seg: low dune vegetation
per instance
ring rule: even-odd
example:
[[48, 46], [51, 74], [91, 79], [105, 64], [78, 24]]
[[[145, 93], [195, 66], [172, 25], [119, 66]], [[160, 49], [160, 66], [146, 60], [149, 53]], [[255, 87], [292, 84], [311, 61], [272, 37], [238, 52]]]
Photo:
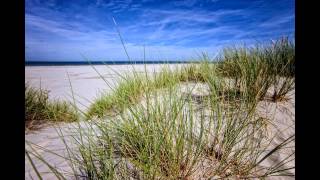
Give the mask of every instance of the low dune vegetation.
[[[253, 107], [248, 107], [247, 101], [239, 101], [230, 108], [228, 100], [223, 98], [216, 92], [220, 91], [218, 83], [210, 87], [211, 92], [205, 102], [198, 104], [192, 97], [198, 95], [193, 93], [192, 89], [185, 91], [186, 95], [178, 88], [168, 88], [161, 92], [147, 92], [142, 103], [128, 107], [127, 111], [114, 119], [107, 120], [103, 125], [98, 123], [98, 127], [93, 131], [100, 132], [97, 136], [92, 134], [85, 136], [85, 141], [90, 143], [80, 143], [80, 156], [74, 156], [73, 163], [81, 166], [77, 175], [85, 176], [89, 179], [125, 179], [131, 177], [135, 179], [192, 179], [211, 178], [215, 179], [265, 177], [272, 175], [293, 175], [284, 171], [293, 167], [285, 166], [286, 162], [290, 161], [292, 154], [288, 154], [288, 158], [282, 162], [268, 167], [263, 167], [261, 163], [273, 153], [263, 153], [269, 151], [275, 153], [283, 148], [287, 148], [288, 144], [294, 140], [294, 136], [289, 137], [275, 146], [269, 144], [271, 140], [266, 138], [265, 125], [266, 121], [255, 114]], [[93, 140], [98, 138], [98, 143]]]
[[[272, 85], [273, 88], [272, 101], [282, 100], [285, 95], [293, 89], [295, 80], [294, 76], [295, 58], [295, 48], [294, 43], [287, 38], [283, 38], [264, 45], [257, 44], [255, 47], [239, 47], [225, 48], [222, 55], [219, 60], [220, 73], [235, 80], [235, 85], [239, 91], [245, 87], [251, 95], [250, 96], [263, 99]], [[260, 87], [264, 87], [261, 92], [257, 91], [257, 87]]]
[[143, 75], [134, 72], [121, 78], [119, 86], [115, 90], [108, 94], [103, 95], [92, 104], [87, 113], [87, 118], [92, 118], [93, 116], [102, 117], [107, 114], [112, 114], [111, 112], [117, 112], [125, 109], [128, 105], [138, 101], [140, 96], [145, 93], [146, 89], [151, 90], [173, 86], [181, 82], [189, 82], [189, 81], [210, 83], [210, 79], [214, 76], [230, 81], [229, 86], [232, 86], [231, 91], [239, 94], [242, 90], [244, 97], [254, 102], [258, 100], [263, 100], [272, 87], [272, 94], [267, 97], [274, 102], [280, 100], [284, 100], [287, 93], [294, 89], [295, 80], [294, 75], [294, 65], [295, 59], [294, 44], [286, 38], [282, 38], [269, 44], [250, 47], [241, 46], [239, 47], [225, 48], [222, 54], [217, 60], [220, 63], [212, 63], [208, 57], [204, 54], [200, 59], [198, 64], [191, 64], [181, 68], [171, 69], [167, 67], [163, 68], [161, 72], [153, 74], [148, 79], [148, 75]]
[[37, 89], [27, 84], [25, 86], [25, 130], [34, 130], [39, 128], [46, 123], [51, 122], [72, 122], [78, 120], [78, 116], [76, 112], [76, 109], [71, 106], [68, 102], [60, 101], [54, 100], [56, 101], [51, 101], [48, 96], [49, 92], [43, 89]]
[[[267, 177], [286, 176], [290, 177], [294, 176], [294, 165], [290, 164], [294, 159], [294, 150], [288, 153], [276, 163], [266, 164], [268, 158], [287, 149], [294, 147], [294, 134], [276, 141], [277, 131], [269, 132], [270, 124], [273, 120], [264, 117], [257, 112], [259, 102], [266, 101], [273, 103], [288, 100], [287, 94], [293, 90], [295, 85], [294, 68], [295, 56], [293, 44], [287, 37], [264, 45], [257, 45], [253, 47], [240, 47], [226, 48], [218, 59], [218, 63], [211, 63], [210, 59], [204, 54], [200, 63], [187, 65], [176, 69], [164, 68], [158, 73], [140, 73], [134, 72], [122, 77], [118, 85], [112, 92], [103, 95], [94, 102], [85, 114], [87, 119], [99, 119], [88, 124], [88, 129], [78, 128], [79, 133], [74, 137], [78, 148], [77, 151], [70, 151], [66, 159], [72, 167], [72, 171], [66, 174], [61, 170], [46, 163], [58, 179], [68, 178], [83, 179], [227, 179], [262, 179]], [[28, 152], [39, 159], [45, 160], [33, 153]], [[35, 112], [41, 108], [33, 108]]]

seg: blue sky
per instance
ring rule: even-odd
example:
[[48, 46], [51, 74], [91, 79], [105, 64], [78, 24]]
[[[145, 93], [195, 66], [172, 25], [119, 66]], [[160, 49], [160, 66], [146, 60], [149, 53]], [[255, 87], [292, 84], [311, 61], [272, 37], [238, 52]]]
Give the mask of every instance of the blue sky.
[[92, 60], [107, 60], [111, 61], [122, 60], [127, 60], [126, 55], [122, 46], [113, 21], [114, 18], [123, 38], [131, 58], [140, 61], [143, 57], [143, 49], [145, 45], [146, 58], [150, 60], [175, 60], [195, 58], [202, 52], [206, 52], [212, 56], [216, 55], [222, 47], [236, 43], [244, 43], [249, 44], [258, 41], [265, 41], [278, 38], [284, 35], [294, 37], [295, 25], [295, 5], [293, 0], [188, 0], [170, 1], [144, 0], [138, 1], [129, 0], [25, 0], [25, 56], [26, 60], [51, 61], [75, 61], [84, 60], [82, 55]]

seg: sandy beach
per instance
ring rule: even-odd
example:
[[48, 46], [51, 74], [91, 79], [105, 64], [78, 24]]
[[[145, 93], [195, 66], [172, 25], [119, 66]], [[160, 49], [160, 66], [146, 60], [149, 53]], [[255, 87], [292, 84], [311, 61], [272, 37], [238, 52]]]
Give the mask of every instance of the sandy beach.
[[[46, 89], [50, 91], [49, 96], [50, 99], [57, 99], [73, 101], [69, 79], [70, 78], [71, 83], [74, 95], [77, 102], [76, 103], [79, 109], [83, 110], [96, 98], [103, 92], [107, 92], [117, 85], [118, 80], [122, 77], [118, 75], [124, 75], [133, 71], [141, 73], [145, 72], [145, 70], [149, 73], [158, 72], [162, 67], [167, 66], [171, 69], [185, 65], [183, 64], [150, 64], [144, 65], [140, 64], [138, 65], [95, 65], [94, 67], [85, 65], [77, 66], [25, 66], [25, 82], [34, 87]], [[98, 71], [104, 77], [104, 81], [98, 73]], [[107, 85], [105, 81], [109, 82]]]
[[25, 137], [25, 179], [106, 180], [120, 179], [141, 180], [214, 180], [218, 179], [235, 180], [243, 179], [290, 180], [295, 179], [295, 40], [295, 1], [238, 1], [234, 0], [184, 1], [179, 0], [167, 1], [102, 1], [49, 1], [29, 0], [24, 2], [24, 28], [25, 101], [24, 105]]
[[[133, 71], [142, 73], [146, 70], [148, 73], [159, 72], [164, 65], [162, 64], [150, 64], [148, 65], [111, 65], [107, 67], [103, 65], [98, 65], [93, 67], [89, 66], [25, 66], [25, 73], [26, 77], [25, 82], [34, 87], [40, 87], [50, 91], [49, 99], [58, 99], [72, 101], [71, 90], [69, 78], [75, 95], [77, 100], [77, 106], [81, 109], [85, 110], [88, 105], [98, 97], [101, 92], [110, 92], [112, 88], [116, 87], [120, 77], [125, 74]], [[290, 94], [290, 100], [286, 102], [274, 103], [267, 101], [262, 101], [258, 104], [257, 109], [259, 116], [263, 117], [271, 115], [274, 120], [269, 127], [271, 135], [275, 135], [275, 143], [271, 146], [276, 146], [278, 142], [291, 136], [294, 132], [295, 128], [294, 123], [295, 119], [294, 115], [295, 109], [295, 105], [294, 90]], [[67, 171], [71, 172], [70, 167], [64, 158], [59, 157], [45, 150], [46, 149], [52, 151], [62, 156], [66, 156], [65, 145], [62, 143], [60, 135], [55, 126], [48, 126], [40, 130], [24, 135], [27, 141], [33, 143], [33, 148], [43, 157], [54, 166], [61, 168]], [[77, 135], [74, 131], [80, 124], [84, 129], [88, 129], [87, 125], [92, 126], [85, 122], [79, 123], [62, 123], [56, 124], [61, 128], [63, 135]], [[276, 153], [265, 161], [262, 165], [268, 166], [279, 163], [284, 159], [286, 154], [294, 152], [294, 141], [290, 148], [283, 152]], [[189, 88], [195, 85], [200, 87], [195, 89], [194, 96], [200, 96], [209, 92], [201, 92], [207, 89], [205, 84], [189, 84], [183, 85]], [[36, 175], [26, 157], [25, 165], [26, 167], [25, 175], [27, 179], [34, 179]], [[35, 165], [40, 172], [50, 171], [46, 165], [34, 158]], [[52, 173], [44, 174], [44, 179], [55, 179]], [[167, 66], [173, 69], [185, 64], [171, 64]], [[279, 177], [270, 179], [294, 179], [294, 177]], [[100, 73], [108, 83], [103, 80], [96, 71]], [[26, 144], [26, 149], [30, 151], [30, 147]], [[289, 165], [294, 167], [294, 160]], [[288, 171], [294, 174], [294, 170]], [[41, 146], [44, 150], [36, 146]], [[270, 112], [274, 112], [272, 116]]]

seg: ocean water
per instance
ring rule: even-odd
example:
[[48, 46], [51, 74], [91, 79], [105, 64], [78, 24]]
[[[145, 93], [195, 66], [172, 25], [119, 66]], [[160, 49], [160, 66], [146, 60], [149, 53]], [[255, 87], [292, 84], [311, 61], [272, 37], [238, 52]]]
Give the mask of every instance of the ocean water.
[[25, 61], [25, 65], [28, 66], [67, 66], [86, 65], [121, 65], [140, 64], [181, 64], [194, 62], [195, 63], [200, 62], [198, 61], [194, 61], [188, 60], [190, 61], [172, 61], [174, 60], [166, 61], [158, 61], [160, 60], [152, 61], [145, 61], [141, 60], [131, 61], [124, 60], [120, 61], [118, 60], [116, 61]]

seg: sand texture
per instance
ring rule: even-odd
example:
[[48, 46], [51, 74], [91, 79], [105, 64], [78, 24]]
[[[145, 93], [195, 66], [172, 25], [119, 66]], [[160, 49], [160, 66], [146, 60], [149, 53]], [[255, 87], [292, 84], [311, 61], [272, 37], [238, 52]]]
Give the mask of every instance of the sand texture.
[[[120, 74], [124, 74], [133, 70], [144, 72], [144, 65], [129, 66], [127, 65], [114, 65], [110, 68], [116, 69], [117, 73], [103, 66], [96, 66], [97, 69], [110, 84], [112, 83], [112, 88], [108, 87], [105, 83], [92, 67], [86, 66], [44, 67], [26, 67], [26, 82], [28, 82], [33, 86], [40, 86], [39, 81], [41, 76], [41, 87], [45, 88], [51, 91], [51, 98], [57, 98], [67, 100], [73, 99], [68, 94], [70, 87], [68, 77], [65, 72], [68, 71], [75, 94], [84, 98], [77, 103], [80, 108], [84, 109], [97, 97], [97, 93], [104, 91], [110, 91], [116, 84]], [[85, 131], [91, 131], [96, 129], [90, 122], [81, 122], [79, 123], [63, 123], [50, 125], [38, 131], [28, 133], [25, 135], [26, 143], [26, 149], [38, 153], [47, 161], [52, 165], [68, 172], [72, 172], [71, 167], [65, 159], [59, 156], [67, 157], [68, 153], [65, 145], [60, 136], [64, 136], [70, 148], [77, 152], [76, 147], [72, 144], [74, 135], [77, 139], [79, 126]], [[289, 100], [275, 103], [268, 100], [260, 101], [256, 110], [256, 114], [262, 118], [271, 119], [267, 127], [268, 137], [275, 137], [270, 147], [271, 148], [290, 136], [295, 134], [295, 92], [291, 91], [289, 96]], [[207, 85], [203, 83], [182, 83], [178, 85], [182, 96], [191, 89], [193, 89], [191, 94], [194, 102], [197, 103], [196, 108], [201, 108], [201, 97], [208, 95], [209, 91]], [[265, 166], [269, 166], [280, 162], [287, 156], [285, 155], [295, 151], [295, 145], [293, 140], [288, 148], [269, 157], [260, 165]], [[52, 173], [44, 173], [50, 171], [48, 167], [42, 162], [32, 157], [38, 170], [44, 174], [43, 179], [56, 179]], [[26, 179], [37, 179], [36, 175], [26, 156], [25, 167], [25, 175]], [[147, 65], [147, 72], [159, 71], [162, 65]], [[294, 179], [294, 177], [273, 177], [268, 179]], [[41, 148], [44, 148], [58, 154], [57, 156]], [[294, 160], [288, 164], [288, 167], [294, 166]], [[193, 178], [198, 179], [206, 178], [199, 175]], [[33, 151], [27, 144], [27, 142], [32, 143]], [[182, 65], [170, 65], [171, 68]], [[287, 172], [294, 174], [294, 169]]]

